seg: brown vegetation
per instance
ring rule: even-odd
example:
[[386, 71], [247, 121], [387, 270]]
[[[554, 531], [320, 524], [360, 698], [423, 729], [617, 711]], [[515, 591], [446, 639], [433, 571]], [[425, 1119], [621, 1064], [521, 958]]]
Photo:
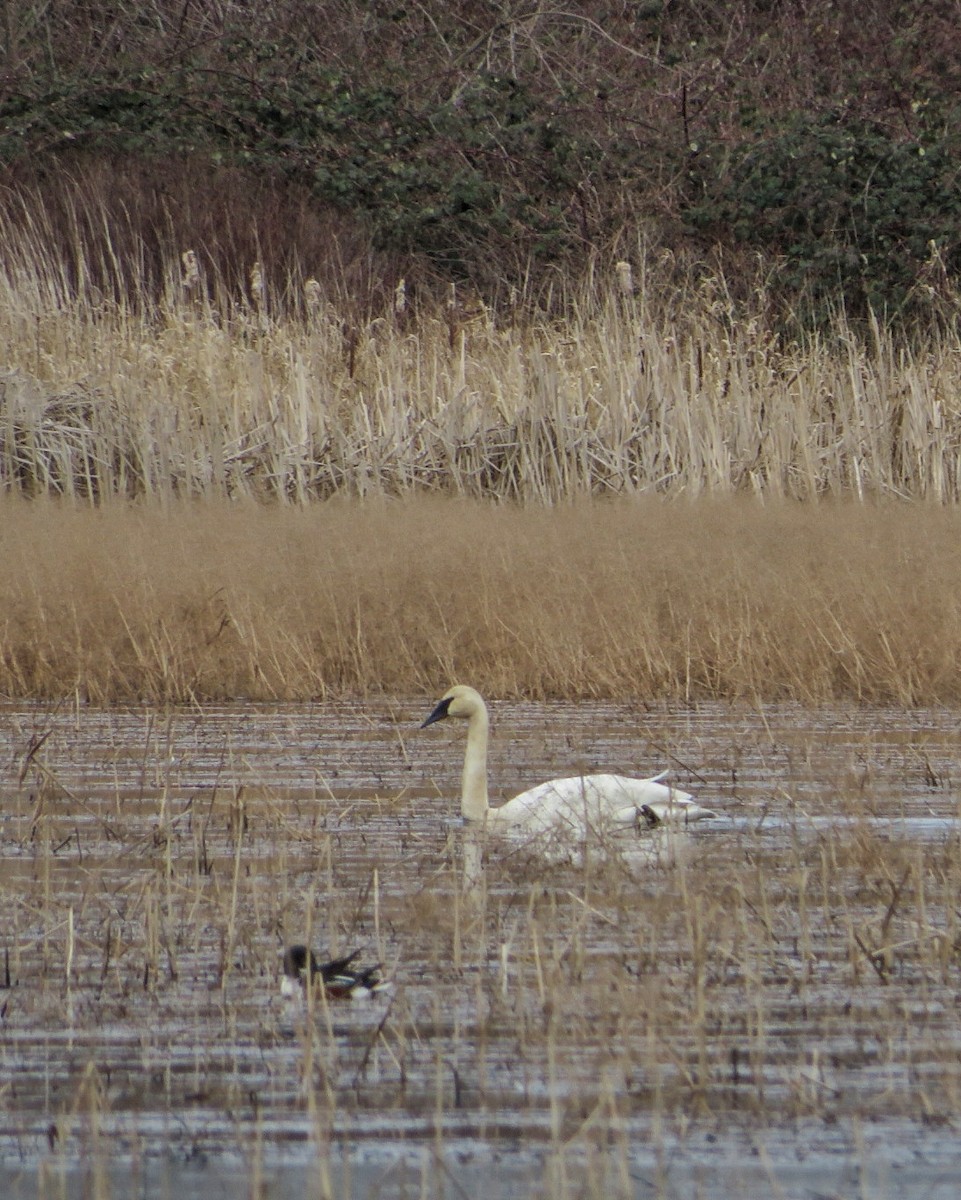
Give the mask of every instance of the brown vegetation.
[[838, 697], [909, 704], [956, 701], [961, 695], [961, 558], [957, 510], [930, 506], [758, 504], [750, 501], [615, 501], [545, 509], [423, 498], [404, 501], [335, 502], [303, 508], [205, 502], [92, 508], [64, 503], [7, 501], [0, 508], [3, 548], [0, 564], [0, 692], [10, 696], [83, 697], [98, 702], [134, 697], [178, 701], [226, 697], [303, 698], [364, 691], [431, 694], [454, 679], [468, 680], [492, 694], [579, 697], [791, 697], [811, 703]]
[[251, 262], [242, 298], [190, 251], [166, 264], [162, 299], [132, 305], [91, 285], [83, 256], [70, 263], [50, 256], [42, 207], [27, 231], [10, 222], [0, 277], [0, 334], [12, 368], [0, 378], [0, 476], [4, 497], [0, 570], [0, 692], [13, 696], [82, 696], [97, 702], [135, 696], [171, 702], [238, 696], [293, 698], [366, 690], [429, 691], [460, 677], [496, 694], [591, 696], [789, 696], [811, 702], [837, 697], [916, 703], [957, 699], [957, 515], [948, 505], [961, 499], [960, 335], [943, 330], [909, 350], [877, 323], [865, 340], [838, 315], [831, 336], [798, 345], [773, 327], [760, 292], [752, 317], [740, 320], [723, 277], [697, 280], [638, 245], [635, 259], [565, 296], [563, 320], [530, 302], [496, 311], [453, 288], [445, 305], [412, 305], [398, 281], [377, 310], [353, 303], [350, 277], [292, 280], [288, 293], [272, 291], [261, 264]]

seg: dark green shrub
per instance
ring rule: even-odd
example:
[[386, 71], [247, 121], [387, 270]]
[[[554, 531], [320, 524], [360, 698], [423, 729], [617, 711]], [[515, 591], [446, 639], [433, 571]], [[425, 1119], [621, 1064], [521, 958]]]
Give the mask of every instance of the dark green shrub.
[[910, 315], [920, 273], [936, 248], [942, 262], [951, 270], [961, 265], [961, 191], [956, 178], [961, 162], [961, 144], [952, 133], [930, 130], [915, 139], [899, 138], [876, 124], [834, 113], [813, 120], [796, 114], [736, 149], [722, 171], [710, 179], [709, 168], [700, 170], [702, 194], [685, 209], [687, 225], [716, 238], [758, 250], [779, 260], [779, 283], [788, 293], [807, 295], [814, 320], [841, 295], [851, 315], [862, 315], [869, 309], [890, 314]]

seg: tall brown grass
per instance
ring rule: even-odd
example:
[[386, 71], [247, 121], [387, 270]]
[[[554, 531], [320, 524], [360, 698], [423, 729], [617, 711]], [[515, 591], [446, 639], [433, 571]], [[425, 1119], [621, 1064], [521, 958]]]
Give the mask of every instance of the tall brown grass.
[[289, 699], [371, 691], [432, 694], [453, 679], [469, 680], [492, 694], [571, 697], [792, 698], [811, 703], [837, 698], [912, 704], [957, 701], [961, 693], [961, 518], [953, 507], [894, 505], [626, 500], [547, 509], [425, 498], [294, 507], [204, 502], [100, 507], [7, 499], [0, 507], [0, 692], [9, 696], [80, 696], [99, 702], [135, 697], [176, 701], [242, 696]]
[[[243, 282], [225, 277], [202, 247], [179, 247], [158, 285], [155, 270], [116, 255], [105, 230], [94, 262], [84, 240], [90, 213], [48, 215], [27, 196], [0, 207], [0, 338], [6, 370], [0, 376], [0, 487], [30, 495], [271, 498], [301, 502], [338, 495], [397, 495], [426, 489], [466, 496], [552, 503], [593, 494], [752, 494], [766, 497], [889, 496], [954, 501], [961, 495], [961, 344], [957, 332], [933, 332], [927, 343], [904, 347], [881, 325], [861, 337], [839, 316], [830, 337], [801, 346], [771, 327], [763, 290], [749, 311], [733, 302], [724, 278], [691, 276], [667, 256], [654, 257], [638, 244], [631, 263], [588, 264], [583, 279], [558, 283], [558, 295], [531, 298], [517, 279], [517, 301], [495, 310], [453, 288], [445, 304], [412, 303], [400, 280], [383, 281], [391, 302], [363, 311], [327, 263], [304, 261], [282, 289], [272, 283], [272, 263], [252, 260]], [[69, 256], [48, 249], [61, 244], [73, 220], [76, 245]]]

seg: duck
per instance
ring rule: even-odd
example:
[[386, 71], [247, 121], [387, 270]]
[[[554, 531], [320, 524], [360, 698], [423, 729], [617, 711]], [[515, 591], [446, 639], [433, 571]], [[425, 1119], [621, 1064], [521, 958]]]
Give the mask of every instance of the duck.
[[282, 995], [290, 996], [307, 989], [308, 984], [321, 991], [329, 1000], [366, 1000], [391, 987], [390, 983], [379, 977], [380, 964], [359, 968], [352, 965], [362, 952], [358, 949], [345, 956], [327, 961], [320, 961], [313, 951], [303, 944], [292, 944], [285, 949], [283, 963]]
[[497, 807], [490, 807], [488, 795], [487, 760], [489, 717], [484, 699], [473, 687], [457, 684], [448, 690], [421, 724], [422, 729], [448, 718], [467, 720], [467, 740], [462, 779], [461, 814], [466, 824], [483, 824], [491, 831], [535, 836], [558, 834], [582, 840], [592, 833], [608, 830], [651, 830], [663, 826], [675, 827], [718, 816], [714, 811], [700, 805], [693, 796], [664, 782], [668, 774], [666, 770], [650, 778], [638, 779], [615, 774], [579, 775], [547, 781], [523, 792]]

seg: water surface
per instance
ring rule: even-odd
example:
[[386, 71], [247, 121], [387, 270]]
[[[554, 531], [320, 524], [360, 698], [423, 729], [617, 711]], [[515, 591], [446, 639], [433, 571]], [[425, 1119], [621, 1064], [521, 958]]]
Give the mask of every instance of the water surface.
[[[176, 711], [6, 707], [0, 801], [0, 889], [5, 917], [0, 955], [0, 1181], [3, 1195], [237, 1195], [240, 1187], [271, 1196], [323, 1194], [326, 1178], [340, 1195], [728, 1195], [736, 1188], [782, 1188], [783, 1194], [942, 1195], [961, 1163], [949, 1132], [961, 1106], [958, 809], [953, 779], [961, 714], [945, 711], [526, 704], [493, 705], [492, 794], [505, 797], [543, 778], [596, 768], [648, 775], [669, 765], [673, 780], [722, 814], [694, 828], [677, 866], [640, 868], [623, 847], [600, 847], [576, 865], [546, 864], [514, 847], [487, 846], [474, 887], [464, 890], [464, 837], [457, 815], [462, 729], [417, 730], [432, 697], [292, 707], [240, 705]], [[393, 978], [393, 991], [373, 1004], [306, 1011], [279, 999], [277, 986], [283, 942], [306, 937], [331, 954], [358, 947]]]

